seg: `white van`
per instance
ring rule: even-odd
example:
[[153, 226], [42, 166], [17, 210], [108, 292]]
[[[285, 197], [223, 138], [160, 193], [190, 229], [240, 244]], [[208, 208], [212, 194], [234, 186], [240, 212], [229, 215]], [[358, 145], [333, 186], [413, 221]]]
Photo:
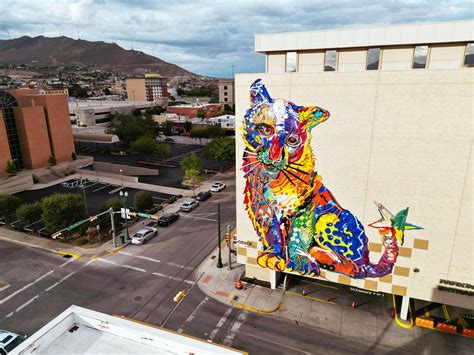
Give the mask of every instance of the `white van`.
[[1, 355], [5, 355], [9, 353], [17, 346], [26, 339], [26, 336], [22, 336], [14, 333], [2, 330], [0, 330], [0, 353]]

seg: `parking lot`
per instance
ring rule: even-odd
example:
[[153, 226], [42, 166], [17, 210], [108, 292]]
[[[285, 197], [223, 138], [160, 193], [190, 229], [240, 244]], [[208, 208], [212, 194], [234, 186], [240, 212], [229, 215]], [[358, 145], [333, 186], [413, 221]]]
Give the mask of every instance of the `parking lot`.
[[[87, 205], [88, 214], [93, 215], [99, 213], [99, 207], [102, 202], [110, 198], [119, 197], [120, 186], [111, 184], [92, 181], [85, 179], [72, 179], [65, 182], [42, 189], [36, 190], [26, 190], [14, 195], [18, 197], [27, 203], [32, 203], [40, 200], [45, 197], [55, 193], [68, 193], [85, 194]], [[23, 225], [18, 221], [11, 223], [11, 226], [19, 230], [25, 230], [29, 232], [36, 232], [44, 236], [49, 236], [50, 232], [45, 228], [41, 220], [29, 225]], [[151, 192], [153, 196], [154, 205], [158, 206], [173, 196], [171, 195], [157, 192]], [[127, 207], [133, 206], [133, 199], [136, 193], [142, 190], [131, 188], [125, 188], [128, 194], [127, 203]]]
[[[183, 144], [173, 143], [169, 145], [173, 148], [173, 155], [170, 159], [160, 160], [156, 159], [153, 155], [136, 154], [128, 155], [119, 155], [111, 154], [107, 152], [98, 150], [78, 150], [78, 154], [94, 157], [94, 160], [108, 163], [142, 167], [155, 168], [159, 170], [159, 176], [138, 176], [140, 182], [177, 188], [184, 188], [181, 184], [184, 174], [179, 162], [187, 155], [194, 153], [200, 158], [202, 174], [203, 178], [208, 178], [220, 171], [220, 166], [217, 161], [206, 159], [204, 155], [203, 146], [196, 144]], [[226, 162], [223, 166], [224, 170], [233, 166], [234, 162]]]

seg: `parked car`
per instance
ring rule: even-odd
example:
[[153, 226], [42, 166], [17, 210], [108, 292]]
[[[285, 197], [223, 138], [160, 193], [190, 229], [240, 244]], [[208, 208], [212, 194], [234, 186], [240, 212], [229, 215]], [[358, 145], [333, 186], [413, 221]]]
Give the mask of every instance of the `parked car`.
[[195, 200], [187, 200], [189, 201], [185, 201], [180, 207], [180, 210], [185, 212], [189, 212], [193, 210], [195, 208], [199, 206], [199, 202]]
[[170, 137], [166, 137], [165, 139], [164, 137], [164, 142], [169, 143], [174, 143], [174, 139]]
[[147, 227], [142, 229], [141, 229], [134, 234], [131, 238], [131, 243], [134, 244], [143, 244], [150, 239], [156, 235], [157, 235], [157, 228]]
[[165, 213], [161, 215], [158, 221], [158, 225], [163, 226], [168, 226], [173, 223], [180, 218], [178, 213]]
[[212, 193], [209, 191], [202, 191], [204, 192], [199, 192], [196, 197], [198, 201], [204, 201], [208, 199], [212, 196]]
[[218, 182], [214, 183], [211, 187], [211, 191], [214, 192], [219, 192], [225, 189], [226, 185], [223, 183]]
[[3, 355], [7, 354], [10, 352], [17, 346], [26, 339], [26, 336], [19, 335], [14, 333], [3, 330], [0, 330], [0, 354]]

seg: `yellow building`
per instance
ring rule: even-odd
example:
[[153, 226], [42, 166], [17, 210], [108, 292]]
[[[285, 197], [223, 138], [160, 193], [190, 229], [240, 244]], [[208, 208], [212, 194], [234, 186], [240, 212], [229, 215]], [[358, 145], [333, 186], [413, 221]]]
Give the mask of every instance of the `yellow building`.
[[[255, 35], [256, 51], [266, 56], [266, 73], [236, 75], [236, 131], [243, 133], [237, 140], [237, 261], [246, 265], [245, 276], [265, 281], [275, 287], [282, 273], [299, 273], [368, 290], [404, 296], [404, 306], [409, 297], [471, 308], [474, 283], [473, 260], [472, 207], [474, 43], [473, 32], [474, 20], [442, 23]], [[335, 243], [346, 244], [346, 249], [337, 248]]]

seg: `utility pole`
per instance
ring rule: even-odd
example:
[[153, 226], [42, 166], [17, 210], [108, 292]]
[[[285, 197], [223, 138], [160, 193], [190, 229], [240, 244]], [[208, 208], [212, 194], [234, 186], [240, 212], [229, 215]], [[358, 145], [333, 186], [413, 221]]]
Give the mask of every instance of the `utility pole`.
[[88, 209], [86, 196], [84, 186], [81, 180], [81, 187], [83, 195], [84, 202], [85, 204], [85, 208], [86, 216], [90, 215], [88, 213]]
[[112, 234], [113, 242], [113, 246], [114, 248], [117, 247], [116, 242], [116, 234], [115, 225], [114, 216], [114, 212], [112, 207], [111, 206], [109, 210], [111, 221]]
[[128, 193], [127, 191], [123, 192], [122, 189], [119, 194], [121, 196], [123, 204], [125, 220], [126, 224], [126, 237], [125, 242], [128, 242], [129, 240], [129, 235], [128, 220], [128, 216], [126, 204]]
[[231, 242], [230, 227], [230, 225], [227, 225], [227, 233], [228, 249], [228, 269], [231, 270], [232, 270], [231, 259], [231, 251], [232, 253], [231, 247], [232, 243], [231, 245], [232, 240]]
[[220, 203], [218, 203], [217, 206], [217, 213], [218, 231], [218, 253], [217, 268], [222, 268], [223, 266], [221, 254], [221, 237], [220, 218]]

